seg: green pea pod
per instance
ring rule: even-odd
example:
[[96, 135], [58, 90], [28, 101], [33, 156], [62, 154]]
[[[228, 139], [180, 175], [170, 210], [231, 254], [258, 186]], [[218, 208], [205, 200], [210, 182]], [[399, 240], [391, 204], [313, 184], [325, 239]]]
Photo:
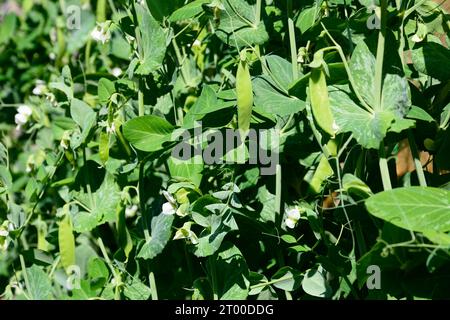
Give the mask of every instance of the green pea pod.
[[75, 264], [75, 241], [71, 219], [69, 214], [67, 212], [63, 219], [59, 224], [58, 235], [59, 248], [62, 266], [67, 270], [71, 266]]
[[[311, 180], [310, 179], [308, 193], [311, 194], [318, 194], [321, 190], [323, 184], [325, 180], [332, 176], [334, 172], [327, 158], [323, 155], [322, 155], [318, 165]], [[331, 156], [336, 156], [337, 152], [337, 148], [336, 141], [333, 139], [327, 143], [328, 152], [329, 151]]]
[[99, 153], [100, 159], [104, 165], [108, 160], [109, 158], [109, 136], [107, 133], [103, 132], [100, 133], [99, 144]]
[[241, 51], [239, 63], [236, 76], [236, 89], [237, 99], [238, 121], [238, 126], [242, 140], [244, 140], [248, 133], [250, 127], [250, 123], [253, 104], [253, 92], [251, 78], [248, 64], [246, 60], [246, 51], [245, 49]]
[[333, 127], [334, 119], [332, 114], [330, 105], [325, 72], [322, 66], [318, 68], [313, 68], [311, 71], [311, 75], [309, 81], [309, 89], [312, 112], [315, 120], [322, 130], [328, 134], [333, 137], [335, 136], [335, 131]]
[[117, 233], [119, 245], [122, 248], [127, 260], [128, 260], [129, 253], [130, 253], [133, 247], [133, 245], [131, 237], [126, 225], [125, 208], [121, 200], [117, 206], [116, 210], [117, 224]]

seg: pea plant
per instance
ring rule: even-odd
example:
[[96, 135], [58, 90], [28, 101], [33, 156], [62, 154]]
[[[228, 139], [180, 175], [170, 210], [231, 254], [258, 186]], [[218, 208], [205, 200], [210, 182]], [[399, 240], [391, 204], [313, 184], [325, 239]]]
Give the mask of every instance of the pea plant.
[[79, 0], [9, 0], [0, 5], [0, 299], [270, 299], [293, 300], [318, 299], [426, 299], [449, 298], [450, 234], [450, 22], [448, 2], [440, 0], [162, 0], [133, 1]]

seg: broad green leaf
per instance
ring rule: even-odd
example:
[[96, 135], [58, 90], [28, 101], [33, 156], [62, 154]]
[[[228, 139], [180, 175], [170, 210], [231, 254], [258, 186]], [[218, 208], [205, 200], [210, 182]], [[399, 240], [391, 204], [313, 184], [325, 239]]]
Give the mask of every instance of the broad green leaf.
[[275, 55], [268, 55], [264, 57], [270, 71], [270, 75], [273, 79], [274, 83], [282, 89], [287, 91], [294, 80], [292, 72], [292, 64], [287, 60], [279, 56]]
[[92, 108], [83, 101], [75, 98], [71, 102], [70, 112], [72, 118], [78, 125], [81, 129], [81, 135], [79, 138], [78, 142], [74, 145], [71, 144], [72, 148], [77, 148], [81, 143], [85, 142], [86, 139], [96, 122], [96, 114]]
[[320, 266], [317, 268], [310, 269], [305, 272], [304, 277], [302, 281], [302, 287], [305, 292], [310, 295], [315, 297], [326, 298], [331, 297], [331, 288], [326, 279], [326, 271]]
[[137, 18], [141, 35], [142, 45], [142, 55], [140, 58], [140, 64], [136, 71], [137, 74], [143, 75], [147, 75], [159, 69], [161, 66], [165, 56], [166, 50], [166, 34], [159, 24], [153, 17], [147, 7], [139, 4], [135, 4]]
[[153, 115], [143, 116], [134, 118], [125, 123], [123, 127], [124, 136], [135, 148], [142, 151], [151, 152], [163, 149], [163, 143], [170, 141], [172, 132], [174, 128], [171, 124], [164, 119]]
[[29, 287], [26, 288], [31, 300], [49, 300], [53, 298], [52, 293], [52, 288], [51, 284], [50, 279], [46, 273], [44, 272], [42, 268], [37, 266], [38, 265], [34, 265], [26, 269], [28, 279]]
[[375, 82], [374, 78], [375, 70], [376, 60], [364, 41], [360, 41], [354, 50], [351, 59], [349, 63], [349, 67], [351, 72], [354, 79], [355, 89], [359, 91], [363, 98], [370, 106], [374, 107], [374, 94]]
[[208, 259], [207, 267], [208, 273], [215, 277], [215, 292], [220, 300], [242, 300], [248, 297], [250, 283], [248, 279], [249, 275], [249, 271], [245, 260], [238, 248], [230, 243], [224, 243], [221, 250], [218, 254], [213, 256]]
[[367, 199], [365, 202], [367, 209], [372, 215], [389, 222], [401, 228], [412, 231], [421, 232], [437, 232], [442, 233], [450, 231], [450, 191], [431, 187], [414, 187], [400, 188], [387, 191], [381, 192]]
[[96, 192], [92, 193], [82, 191], [80, 192], [74, 193], [74, 198], [78, 200], [83, 205], [82, 209], [87, 211], [81, 211], [72, 215], [74, 230], [81, 233], [90, 231], [97, 226], [107, 222], [113, 222], [116, 218], [116, 207], [120, 198], [120, 191], [112, 175], [107, 174], [103, 182], [100, 187]]
[[266, 114], [284, 116], [293, 114], [305, 109], [305, 103], [297, 98], [288, 96], [280, 92], [267, 77], [262, 76], [260, 77], [256, 77], [253, 81], [253, 87], [255, 98], [254, 105], [255, 103], [255, 111], [260, 111]]
[[128, 299], [133, 300], [147, 300], [150, 298], [151, 294], [151, 289], [142, 282], [138, 279], [138, 278], [134, 277], [130, 281], [125, 284], [124, 293], [124, 294]]
[[97, 257], [91, 257], [88, 262], [87, 271], [90, 282], [90, 284], [91, 288], [95, 290], [103, 287], [107, 281], [109, 277], [109, 271], [103, 260]]
[[175, 158], [172, 156], [169, 158], [168, 163], [169, 170], [172, 177], [181, 180], [186, 180], [190, 181], [197, 187], [199, 187], [201, 182], [202, 177], [203, 165], [203, 160], [200, 154], [186, 160], [182, 160]]
[[271, 281], [276, 288], [287, 291], [293, 291], [297, 289], [301, 286], [302, 282], [302, 275], [299, 271], [292, 268], [288, 266], [285, 266], [280, 269], [272, 276]]
[[6, 44], [14, 35], [16, 29], [17, 21], [17, 16], [11, 13], [4, 16], [3, 20], [0, 25], [0, 45]]
[[169, 18], [169, 21], [173, 22], [190, 19], [203, 12], [203, 5], [211, 2], [211, 0], [196, 0], [191, 2], [190, 2], [173, 12]]
[[171, 230], [174, 217], [173, 215], [160, 214], [153, 218], [151, 224], [151, 238], [149, 242], [144, 243], [137, 256], [139, 258], [148, 259], [152, 259], [162, 252], [168, 242], [171, 238], [172, 230]]
[[378, 149], [380, 143], [385, 136], [391, 124], [394, 119], [394, 115], [390, 112], [381, 112], [371, 113], [361, 108], [350, 98], [349, 94], [344, 91], [336, 89], [330, 89], [330, 103], [335, 120], [340, 132], [352, 132], [354, 137], [360, 145], [367, 149], [371, 148]]
[[412, 50], [412, 60], [415, 68], [420, 72], [442, 81], [446, 81], [450, 79], [450, 69], [446, 66], [450, 66], [450, 50], [439, 44], [434, 42], [426, 42], [421, 44], [416, 48]]
[[183, 120], [183, 128], [194, 128], [194, 122], [200, 120], [208, 114], [213, 112], [234, 106], [236, 102], [230, 102], [217, 99], [216, 93], [212, 87], [208, 85], [204, 85], [200, 96], [191, 107], [187, 113]]
[[420, 120], [427, 122], [435, 122], [434, 118], [427, 112], [421, 108], [413, 105], [407, 115], [408, 118]]
[[65, 43], [67, 44], [67, 49], [66, 49], [69, 54], [72, 54], [84, 47], [87, 42], [91, 37], [90, 35], [96, 24], [95, 15], [89, 10], [81, 10], [80, 21], [80, 27], [76, 28], [72, 28], [66, 31], [64, 35], [65, 39]]
[[266, 42], [269, 38], [268, 34], [264, 25], [263, 21], [256, 23], [256, 4], [250, 5], [248, 1], [244, 0], [228, 0], [223, 2], [222, 1], [223, 9], [220, 13], [220, 21], [218, 29], [216, 31], [216, 35], [225, 43], [232, 46], [243, 47], [251, 45], [262, 44]]
[[101, 78], [98, 83], [98, 95], [99, 101], [101, 104], [105, 104], [108, 102], [112, 95], [115, 91], [115, 87], [114, 82], [106, 78]]
[[71, 216], [67, 214], [59, 224], [58, 235], [58, 239], [61, 262], [63, 266], [66, 270], [75, 264], [75, 240], [73, 232], [72, 222], [70, 217]]
[[296, 26], [300, 29], [301, 33], [305, 33], [308, 30], [313, 26], [314, 26], [316, 19], [318, 16], [320, 8], [320, 6], [316, 5], [315, 6], [307, 8], [302, 9], [298, 17], [296, 22]]

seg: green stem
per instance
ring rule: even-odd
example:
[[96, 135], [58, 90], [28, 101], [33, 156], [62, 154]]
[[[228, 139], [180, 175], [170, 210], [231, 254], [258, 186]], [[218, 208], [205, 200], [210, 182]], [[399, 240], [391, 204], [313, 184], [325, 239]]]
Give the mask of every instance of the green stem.
[[382, 98], [383, 74], [383, 67], [385, 46], [386, 28], [386, 18], [387, 0], [381, 0], [380, 17], [381, 15], [381, 29], [378, 36], [378, 40], [376, 62], [375, 76], [374, 80], [375, 82], [374, 93], [374, 108], [377, 110], [381, 110]]
[[144, 100], [143, 85], [143, 81], [141, 78], [138, 83], [139, 83], [138, 96], [138, 115], [141, 116], [139, 117], [144, 116], [145, 112]]
[[158, 300], [158, 297], [156, 284], [155, 277], [153, 272], [150, 272], [149, 277], [150, 286], [151, 292], [151, 296], [152, 300]]
[[425, 187], [427, 186], [427, 184], [422, 165], [421, 163], [419, 154], [415, 140], [411, 130], [408, 130], [408, 139], [410, 147], [411, 152], [413, 157], [416, 170], [420, 186]]
[[151, 238], [149, 232], [147, 221], [146, 212], [146, 207], [143, 199], [144, 187], [144, 172], [146, 161], [142, 160], [140, 164], [139, 171], [139, 182], [138, 186], [139, 194], [138, 194], [140, 206], [142, 223], [145, 239], [147, 243], [149, 242]]
[[281, 165], [277, 163], [276, 168], [276, 187], [275, 210], [276, 216], [279, 222], [279, 225], [281, 225], [281, 220], [282, 215], [281, 210], [281, 203], [282, 183], [282, 176]]
[[385, 191], [393, 189], [391, 184], [389, 170], [387, 162], [387, 160], [385, 152], [385, 147], [383, 142], [381, 142], [379, 150], [379, 166], [381, 174], [382, 179], [383, 187]]
[[[23, 274], [24, 279], [28, 294], [30, 294], [30, 288], [31, 288], [28, 276], [26, 269], [26, 267], [24, 259], [22, 255], [19, 256], [19, 257]], [[31, 299], [35, 298], [31, 296], [30, 299]]]
[[292, 0], [287, 0], [288, 22], [289, 36], [291, 55], [292, 71], [293, 75], [293, 79], [296, 80], [298, 77], [298, 71], [297, 54], [297, 50], [295, 38], [295, 29], [293, 19], [293, 17]]
[[104, 22], [106, 19], [106, 0], [99, 0], [97, 1], [96, 14], [96, 18], [98, 22]]

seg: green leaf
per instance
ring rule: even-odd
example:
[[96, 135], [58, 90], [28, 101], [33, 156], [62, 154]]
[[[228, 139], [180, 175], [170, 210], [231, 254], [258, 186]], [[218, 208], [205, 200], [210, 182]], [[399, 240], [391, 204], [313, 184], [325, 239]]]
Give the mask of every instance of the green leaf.
[[316, 19], [318, 16], [320, 8], [320, 6], [316, 5], [315, 6], [303, 9], [302, 10], [298, 16], [296, 23], [296, 25], [300, 30], [302, 34], [309, 30], [312, 26], [314, 26]]
[[326, 279], [326, 271], [320, 266], [317, 268], [309, 269], [305, 274], [302, 283], [302, 287], [305, 292], [311, 296], [323, 298], [327, 298], [331, 297], [331, 288], [328, 283]]
[[182, 160], [175, 158], [171, 156], [168, 161], [168, 165], [171, 176], [179, 180], [186, 180], [190, 181], [197, 187], [199, 187], [201, 182], [202, 177], [202, 173], [204, 165], [203, 164], [203, 160], [201, 155], [197, 155], [187, 160]]
[[420, 72], [442, 81], [446, 81], [450, 79], [450, 69], [445, 66], [450, 66], [450, 50], [439, 44], [434, 42], [427, 42], [420, 44], [418, 48], [412, 50], [412, 60], [415, 68]]
[[149, 242], [144, 243], [137, 256], [139, 258], [148, 259], [152, 259], [162, 252], [171, 237], [172, 231], [171, 229], [174, 218], [173, 215], [160, 214], [153, 218], [151, 224], [151, 238]]
[[373, 107], [375, 99], [373, 93], [374, 95], [375, 82], [374, 78], [376, 65], [376, 60], [374, 56], [364, 41], [360, 41], [357, 45], [353, 52], [349, 63], [349, 67], [352, 75], [354, 79], [354, 83], [356, 87], [355, 90], [358, 90], [361, 95], [366, 102], [368, 104]]
[[130, 120], [124, 124], [123, 131], [125, 138], [138, 150], [149, 152], [157, 151], [163, 149], [163, 143], [168, 142], [171, 138], [171, 134], [174, 128], [171, 124], [164, 119], [153, 115], [146, 115], [148, 116], [137, 117]]
[[256, 5], [251, 5], [245, 0], [228, 0], [221, 3], [224, 9], [220, 13], [220, 20], [219, 27], [216, 31], [216, 35], [225, 43], [232, 46], [243, 47], [250, 45], [262, 44], [266, 42], [269, 38], [268, 34], [264, 25], [263, 20], [256, 24]]
[[287, 91], [294, 80], [292, 72], [292, 64], [287, 60], [279, 56], [275, 55], [268, 55], [264, 57], [270, 71], [270, 75], [276, 85], [283, 89]]
[[273, 282], [273, 286], [279, 289], [287, 291], [293, 291], [297, 289], [301, 286], [302, 282], [302, 275], [299, 271], [292, 268], [288, 266], [285, 266], [278, 270], [271, 278], [271, 282]]
[[360, 145], [366, 148], [371, 148], [378, 149], [380, 143], [385, 136], [391, 124], [394, 119], [394, 115], [390, 112], [382, 112], [370, 113], [358, 106], [350, 97], [346, 92], [336, 89], [330, 89], [330, 103], [335, 120], [340, 132], [352, 132], [355, 138]]
[[434, 118], [427, 112], [421, 108], [413, 105], [407, 115], [408, 118], [420, 120], [427, 122], [435, 122]]
[[115, 91], [115, 83], [106, 78], [101, 78], [98, 83], [98, 95], [99, 101], [101, 104], [105, 104], [108, 102], [112, 95]]
[[90, 281], [90, 285], [93, 290], [99, 289], [103, 287], [107, 281], [109, 277], [109, 271], [107, 267], [103, 261], [99, 258], [97, 257], [91, 257], [88, 262], [87, 270], [88, 272], [88, 276]]
[[159, 69], [161, 66], [165, 56], [166, 50], [166, 35], [164, 31], [160, 26], [157, 20], [154, 19], [147, 7], [139, 4], [135, 4], [137, 18], [141, 36], [143, 54], [140, 58], [140, 64], [136, 71], [137, 74], [143, 75], [147, 75]]
[[421, 232], [438, 232], [442, 233], [450, 231], [450, 191], [431, 187], [407, 187], [381, 192], [367, 199], [365, 202], [367, 209], [372, 215], [389, 222], [401, 228], [412, 231]]
[[277, 90], [272, 81], [265, 76], [255, 77], [253, 81], [253, 89], [255, 97], [255, 111], [259, 111], [263, 113], [271, 115], [275, 114], [279, 116], [284, 116], [293, 114], [305, 109], [305, 103], [297, 98], [288, 96]]
[[50, 279], [46, 273], [44, 272], [42, 268], [34, 265], [29, 268], [25, 269], [28, 277], [28, 281], [29, 287], [26, 287], [31, 300], [49, 300], [53, 298], [52, 293], [52, 288], [51, 284]]
[[72, 224], [71, 220], [70, 215], [67, 214], [59, 224], [58, 234], [58, 238], [59, 248], [61, 258], [61, 262], [63, 266], [66, 270], [71, 266], [75, 265], [75, 241]]
[[177, 21], [190, 19], [203, 12], [203, 8], [202, 6], [203, 4], [210, 3], [211, 0], [197, 0], [190, 2], [182, 7], [173, 12], [169, 18], [169, 21], [173, 22], [177, 22]]
[[90, 231], [97, 226], [107, 222], [113, 222], [116, 218], [116, 214], [115, 210], [120, 198], [120, 191], [112, 175], [107, 174], [99, 189], [94, 193], [86, 192], [82, 191], [74, 193], [74, 198], [80, 202], [83, 206], [82, 208], [86, 210], [73, 214], [72, 218], [74, 230], [81, 233]]
[[137, 278], [133, 277], [131, 281], [127, 283], [126, 284], [124, 290], [124, 294], [128, 299], [133, 300], [148, 300], [151, 294], [151, 289], [142, 282]]
[[0, 25], [0, 45], [7, 44], [9, 40], [13, 37], [15, 32], [17, 23], [17, 19], [16, 15], [11, 13], [6, 15]]
[[183, 120], [183, 128], [194, 128], [194, 122], [200, 120], [208, 114], [213, 112], [234, 106], [235, 102], [231, 102], [220, 100], [218, 100], [215, 92], [213, 88], [209, 85], [205, 85], [202, 89], [201, 95], [190, 108]]
[[247, 298], [249, 291], [250, 281], [248, 280], [249, 276], [249, 271], [245, 260], [238, 248], [230, 243], [224, 243], [221, 251], [217, 255], [213, 256], [208, 259], [207, 268], [208, 272], [213, 278], [215, 285], [213, 288], [220, 300], [243, 300]]
[[71, 102], [70, 112], [72, 118], [78, 125], [81, 129], [81, 135], [78, 144], [72, 145], [72, 149], [78, 147], [81, 143], [85, 142], [86, 139], [96, 122], [96, 114], [90, 106], [83, 101], [74, 98]]

